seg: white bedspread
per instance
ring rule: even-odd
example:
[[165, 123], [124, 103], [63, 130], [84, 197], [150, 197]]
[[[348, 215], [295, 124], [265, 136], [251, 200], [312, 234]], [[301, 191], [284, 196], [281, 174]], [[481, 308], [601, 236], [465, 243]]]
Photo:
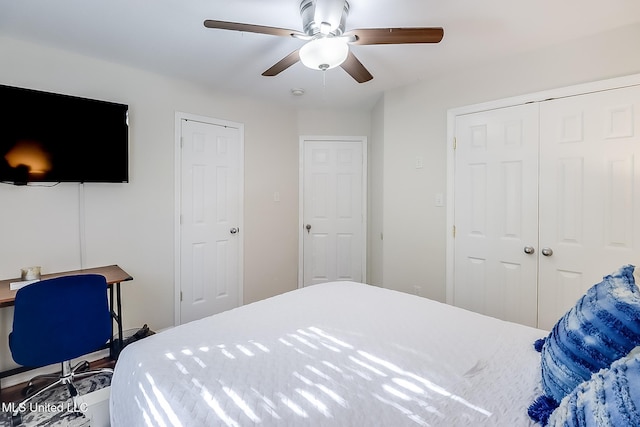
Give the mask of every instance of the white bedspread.
[[110, 403], [112, 427], [159, 426], [286, 426], [499, 426], [512, 427], [533, 425], [526, 412], [528, 406], [541, 392], [539, 382], [540, 357], [531, 344], [547, 334], [543, 331], [498, 320], [416, 296], [351, 282], [334, 282], [304, 288], [171, 329], [144, 339], [125, 348], [118, 359], [112, 381]]

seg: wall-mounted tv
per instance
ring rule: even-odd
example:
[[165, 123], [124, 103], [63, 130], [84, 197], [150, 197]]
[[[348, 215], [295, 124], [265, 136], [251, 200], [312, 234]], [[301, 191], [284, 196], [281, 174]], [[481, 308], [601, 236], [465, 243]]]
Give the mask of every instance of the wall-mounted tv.
[[38, 182], [94, 182], [117, 183], [128, 182], [128, 105], [1, 85], [0, 86], [0, 103], [3, 107], [0, 116], [0, 182], [19, 184]]

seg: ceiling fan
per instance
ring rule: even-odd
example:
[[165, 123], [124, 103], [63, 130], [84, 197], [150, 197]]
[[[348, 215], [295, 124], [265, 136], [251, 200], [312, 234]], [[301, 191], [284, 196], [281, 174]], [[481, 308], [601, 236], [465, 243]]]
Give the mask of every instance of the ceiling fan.
[[345, 32], [346, 19], [349, 12], [349, 3], [345, 0], [302, 0], [300, 4], [300, 13], [303, 25], [303, 31], [242, 23], [212, 20], [204, 20], [204, 26], [208, 28], [230, 30], [296, 38], [307, 42], [301, 48], [294, 51], [263, 72], [262, 76], [275, 76], [299, 61], [309, 68], [321, 70], [325, 70], [339, 66], [359, 83], [364, 83], [374, 78], [371, 74], [349, 49], [349, 45], [409, 44], [418, 43], [439, 43], [442, 39], [445, 31], [440, 27], [374, 28], [349, 30]]

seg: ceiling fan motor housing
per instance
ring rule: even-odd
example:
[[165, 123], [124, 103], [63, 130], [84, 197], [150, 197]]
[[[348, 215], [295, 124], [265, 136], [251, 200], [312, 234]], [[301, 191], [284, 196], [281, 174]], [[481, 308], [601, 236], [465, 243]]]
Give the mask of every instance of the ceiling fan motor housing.
[[[347, 1], [343, 0], [302, 0], [300, 7], [300, 12], [303, 24], [303, 30], [307, 35], [312, 36], [328, 35], [337, 37], [342, 35], [345, 30], [346, 20], [349, 10], [349, 5]], [[323, 26], [329, 26], [329, 29], [323, 32]]]

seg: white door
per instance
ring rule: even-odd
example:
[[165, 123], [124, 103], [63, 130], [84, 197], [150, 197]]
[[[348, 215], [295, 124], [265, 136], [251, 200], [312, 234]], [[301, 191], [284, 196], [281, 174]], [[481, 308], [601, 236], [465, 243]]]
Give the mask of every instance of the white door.
[[301, 204], [301, 286], [337, 280], [365, 281], [366, 237], [365, 207], [366, 203], [366, 142], [365, 138], [351, 139], [344, 138], [338, 139], [301, 137], [301, 144]]
[[179, 122], [182, 145], [181, 151], [180, 202], [181, 210], [179, 270], [179, 323], [183, 323], [234, 308], [241, 304], [242, 275], [241, 270], [242, 226], [243, 163], [242, 130], [237, 126], [217, 124], [213, 121], [183, 118]]
[[456, 117], [455, 128], [456, 145], [455, 154], [455, 215], [454, 286], [453, 303], [458, 306], [506, 320], [535, 326], [537, 311], [537, 263], [535, 252], [537, 245], [537, 229], [538, 105], [528, 104], [521, 106], [471, 114]]
[[540, 304], [539, 327], [548, 329], [591, 286], [625, 263], [636, 264], [640, 262], [640, 109], [640, 87], [636, 86], [559, 99], [542, 103], [540, 109], [540, 245], [541, 249], [539, 291]]

